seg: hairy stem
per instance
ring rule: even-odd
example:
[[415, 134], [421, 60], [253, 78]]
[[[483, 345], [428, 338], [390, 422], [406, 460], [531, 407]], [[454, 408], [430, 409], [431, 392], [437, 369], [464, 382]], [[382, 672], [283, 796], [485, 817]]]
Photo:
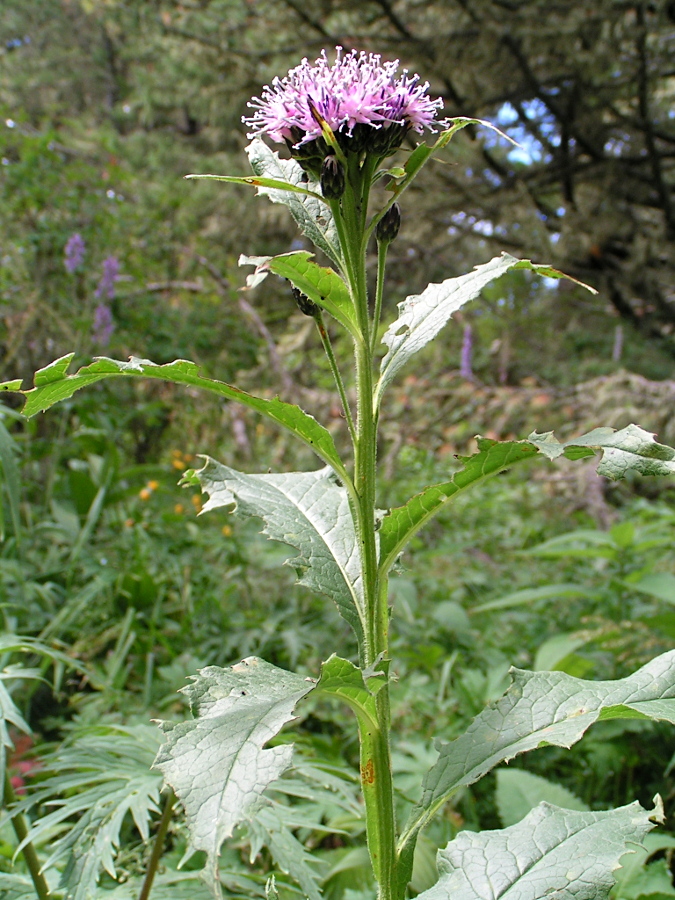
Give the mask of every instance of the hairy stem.
[[148, 900], [154, 880], [164, 849], [164, 845], [174, 806], [177, 798], [171, 789], [166, 798], [158, 829], [155, 838], [152, 853], [148, 865], [142, 887], [139, 896], [139, 900]]
[[379, 728], [360, 728], [360, 770], [363, 795], [366, 808], [366, 818], [368, 849], [378, 886], [378, 900], [394, 900], [396, 888], [395, 866], [396, 862], [395, 844], [396, 834], [393, 804], [393, 785], [388, 728], [389, 710], [388, 684], [377, 693], [376, 702]]
[[[377, 415], [373, 408], [374, 375], [370, 317], [365, 263], [366, 245], [364, 238], [368, 192], [363, 180], [371, 181], [372, 173], [359, 172], [357, 162], [351, 160], [348, 182], [341, 204], [345, 236], [349, 244], [343, 253], [350, 261], [349, 279], [360, 334], [355, 343], [357, 399], [356, 435], [354, 441], [354, 484], [356, 491], [356, 523], [362, 558], [362, 577], [367, 615], [366, 630], [361, 656], [363, 666], [373, 666], [386, 657], [388, 645], [388, 623], [383, 627], [382, 602], [386, 611], [386, 584], [380, 589], [375, 521], [377, 472]], [[394, 900], [396, 888], [396, 834], [390, 744], [389, 700], [388, 685], [384, 685], [376, 695], [377, 726], [362, 722], [359, 732], [360, 741], [361, 781], [365, 805], [368, 848], [378, 888], [378, 900]]]
[[[361, 545], [364, 591], [366, 600], [367, 622], [366, 644], [363, 655], [365, 665], [373, 665], [387, 652], [388, 636], [382, 620], [375, 527], [376, 452], [377, 430], [372, 400], [373, 394], [372, 356], [368, 341], [357, 345], [357, 380], [358, 402], [357, 437], [355, 452], [355, 482], [358, 498], [358, 532]], [[389, 684], [381, 688], [376, 697], [378, 729], [361, 730], [361, 778], [365, 804], [368, 846], [378, 887], [379, 900], [393, 900], [395, 885], [395, 845], [396, 837], [389, 732]]]
[[342, 403], [345, 416], [353, 444], [356, 440], [356, 431], [344, 384], [332, 347], [329, 334], [326, 329], [321, 311], [319, 309], [314, 316], [324, 350], [328, 359], [331, 369], [340, 397]]
[[350, 279], [354, 268], [351, 256], [352, 249], [345, 232], [345, 226], [342, 214], [340, 200], [329, 200], [329, 203], [335, 224], [339, 242], [342, 252], [343, 260], [346, 273]]
[[4, 781], [4, 802], [8, 809], [14, 831], [20, 844], [26, 841], [21, 851], [29, 871], [37, 895], [40, 900], [50, 900], [50, 893], [48, 885], [42, 872], [40, 862], [35, 848], [31, 842], [26, 840], [28, 833], [28, 825], [24, 815], [20, 813], [12, 814], [11, 808], [17, 801], [17, 797], [14, 791], [8, 772], [6, 770]]

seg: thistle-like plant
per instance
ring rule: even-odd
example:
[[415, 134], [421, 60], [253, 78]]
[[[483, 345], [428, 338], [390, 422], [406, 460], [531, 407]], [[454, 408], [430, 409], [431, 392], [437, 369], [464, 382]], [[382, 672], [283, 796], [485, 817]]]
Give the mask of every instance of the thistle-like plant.
[[[428, 160], [445, 148], [459, 130], [480, 120], [464, 118], [438, 121], [439, 102], [428, 97], [428, 86], [373, 54], [340, 51], [332, 64], [324, 52], [314, 64], [305, 61], [251, 102], [249, 157], [253, 176], [192, 176], [254, 186], [260, 195], [287, 207], [301, 231], [331, 263], [325, 267], [304, 250], [273, 257], [242, 257], [243, 264], [255, 265], [252, 285], [272, 274], [290, 280], [300, 310], [315, 320], [342, 404], [354, 453], [343, 459], [327, 429], [296, 405], [255, 396], [201, 374], [195, 364], [182, 360], [161, 366], [136, 357], [125, 363], [102, 357], [69, 376], [70, 355], [36, 373], [34, 389], [26, 391], [25, 415], [32, 415], [100, 379], [150, 377], [205, 389], [245, 405], [283, 427], [314, 451], [323, 464], [317, 471], [245, 475], [208, 458], [202, 469], [185, 476], [210, 496], [203, 510], [225, 507], [239, 515], [261, 517], [267, 536], [294, 546], [297, 556], [290, 560], [302, 584], [331, 598], [355, 634], [353, 658], [329, 657], [314, 680], [278, 668], [258, 658], [248, 658], [227, 669], [206, 667], [185, 690], [194, 718], [178, 724], [162, 722], [165, 739], [155, 762], [169, 789], [169, 813], [176, 799], [185, 812], [190, 847], [207, 855], [204, 876], [216, 897], [221, 893], [220, 851], [238, 824], [265, 822], [266, 792], [292, 763], [292, 745], [267, 743], [293, 718], [295, 706], [310, 694], [340, 699], [353, 710], [360, 743], [360, 777], [369, 854], [380, 900], [403, 900], [407, 893], [419, 833], [456, 792], [517, 755], [544, 745], [570, 747], [599, 719], [621, 717], [675, 720], [675, 653], [664, 654], [625, 679], [609, 682], [584, 681], [560, 672], [513, 671], [511, 687], [499, 701], [478, 715], [465, 734], [438, 746], [439, 756], [424, 778], [420, 799], [405, 823], [396, 822], [390, 746], [390, 679], [397, 663], [389, 656], [390, 607], [388, 585], [391, 569], [417, 531], [461, 493], [509, 467], [533, 459], [602, 457], [597, 471], [613, 479], [633, 470], [645, 475], [675, 474], [675, 451], [633, 424], [620, 431], [601, 427], [566, 443], [547, 433], [506, 441], [478, 439], [476, 453], [461, 460], [446, 481], [423, 488], [402, 506], [383, 511], [378, 508], [377, 437], [382, 396], [399, 373], [485, 285], [513, 269], [524, 269], [553, 278], [567, 277], [553, 268], [503, 254], [460, 277], [450, 278], [404, 300], [394, 323], [381, 323], [387, 252], [401, 224], [400, 198]], [[438, 882], [421, 896], [426, 900], [490, 898], [589, 900], [607, 895], [620, 856], [651, 829], [661, 815], [660, 800], [652, 812], [635, 805], [603, 812], [570, 811], [541, 803], [523, 820], [500, 831], [463, 832], [438, 854]], [[312, 898], [318, 891], [304, 851], [285, 857], [284, 868]], [[354, 347], [353, 373], [341, 371], [332, 348], [331, 331], [344, 328]], [[438, 133], [433, 144], [419, 143], [400, 166], [386, 167], [405, 139], [429, 129]], [[369, 284], [365, 259], [372, 248], [378, 255], [374, 289]], [[373, 205], [370, 188], [384, 178], [389, 199]], [[290, 158], [280, 158], [261, 138], [285, 143]], [[3, 387], [20, 391], [20, 382], [9, 382]], [[377, 350], [380, 338], [386, 350], [380, 360]]]

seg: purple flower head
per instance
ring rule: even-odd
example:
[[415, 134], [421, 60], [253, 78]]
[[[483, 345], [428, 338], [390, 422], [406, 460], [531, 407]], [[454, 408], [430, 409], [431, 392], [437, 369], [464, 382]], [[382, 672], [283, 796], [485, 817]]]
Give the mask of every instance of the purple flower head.
[[120, 266], [116, 257], [112, 256], [107, 258], [103, 261], [103, 272], [100, 281], [93, 295], [98, 299], [113, 299], [115, 295], [115, 283], [118, 279]]
[[85, 243], [82, 237], [79, 233], [73, 233], [66, 243], [64, 250], [64, 264], [67, 272], [71, 274], [76, 271], [83, 262], [85, 251]]
[[249, 139], [266, 134], [277, 142], [288, 141], [295, 150], [322, 136], [321, 127], [313, 113], [313, 109], [323, 118], [338, 137], [351, 138], [359, 135], [359, 126], [379, 131], [393, 129], [401, 140], [407, 130], [412, 129], [421, 134], [425, 127], [433, 130], [436, 114], [442, 104], [441, 99], [433, 100], [427, 95], [428, 83], [420, 84], [418, 75], [411, 75], [405, 70], [397, 77], [398, 61], [382, 62], [380, 55], [353, 50], [344, 55], [338, 46], [336, 60], [331, 66], [324, 51], [312, 66], [305, 58], [282, 79], [275, 78], [270, 86], [264, 87], [261, 98], [253, 98], [249, 105], [254, 111], [252, 116], [243, 118], [243, 122], [250, 128]]
[[93, 325], [93, 336], [96, 343], [102, 346], [107, 346], [114, 330], [114, 326], [111, 309], [105, 304], [99, 304], [95, 309]]

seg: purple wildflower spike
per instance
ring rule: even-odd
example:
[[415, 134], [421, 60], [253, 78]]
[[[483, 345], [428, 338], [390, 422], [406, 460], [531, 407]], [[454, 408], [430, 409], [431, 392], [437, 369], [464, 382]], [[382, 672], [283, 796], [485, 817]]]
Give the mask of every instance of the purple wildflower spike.
[[114, 330], [114, 324], [111, 310], [106, 304], [99, 304], [95, 309], [93, 325], [93, 336], [96, 343], [103, 347], [107, 346]]
[[473, 336], [472, 329], [470, 324], [466, 324], [464, 328], [462, 344], [461, 348], [460, 375], [467, 380], [473, 380], [472, 362], [473, 342]]
[[68, 273], [72, 274], [78, 269], [84, 260], [85, 248], [85, 243], [81, 235], [76, 232], [71, 235], [66, 244], [64, 250], [64, 265]]
[[119, 275], [119, 263], [116, 257], [110, 256], [103, 261], [103, 272], [100, 281], [93, 295], [98, 299], [113, 299], [115, 295], [115, 284]]
[[[287, 141], [302, 159], [302, 147], [322, 137], [321, 127], [312, 112], [312, 106], [326, 122], [348, 150], [369, 149], [363, 134], [364, 126], [372, 134], [380, 132], [380, 145], [375, 152], [387, 153], [396, 148], [409, 128], [421, 134], [425, 128], [433, 129], [437, 112], [442, 106], [441, 99], [433, 100], [427, 95], [429, 83], [420, 83], [418, 75], [411, 75], [405, 70], [397, 77], [398, 61], [382, 62], [379, 54], [352, 51], [344, 55], [338, 46], [336, 60], [331, 67], [324, 50], [312, 66], [306, 58], [283, 79], [275, 78], [270, 86], [264, 87], [261, 98], [255, 98], [248, 104], [255, 112], [242, 120], [251, 130], [248, 137], [252, 138], [266, 134], [277, 142]], [[383, 134], [391, 132], [391, 140], [382, 140]]]

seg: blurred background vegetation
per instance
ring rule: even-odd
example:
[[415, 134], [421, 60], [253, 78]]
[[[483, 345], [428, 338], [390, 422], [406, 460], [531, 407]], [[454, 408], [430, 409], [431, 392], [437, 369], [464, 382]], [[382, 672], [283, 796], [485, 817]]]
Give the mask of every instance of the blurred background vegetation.
[[[444, 479], [477, 433], [503, 438], [553, 429], [566, 438], [601, 423], [618, 427], [634, 421], [675, 442], [675, 69], [675, 4], [670, 0], [479, 0], [6, 0], [0, 22], [0, 345], [4, 379], [24, 376], [69, 351], [82, 363], [95, 355], [193, 359], [215, 377], [298, 403], [326, 422], [340, 443], [347, 434], [313, 330], [281, 280], [244, 293], [238, 254], [277, 254], [302, 245], [286, 211], [239, 187], [183, 181], [185, 173], [246, 173], [242, 119], [249, 98], [303, 57], [337, 45], [377, 52], [420, 74], [445, 101], [445, 114], [488, 118], [521, 143], [518, 149], [479, 128], [463, 132], [405, 196], [402, 232], [390, 251], [388, 308], [431, 282], [462, 273], [502, 251], [552, 264], [598, 288], [596, 295], [517, 272], [484, 292], [391, 392], [382, 428], [383, 506], [438, 478]], [[198, 520], [201, 498], [176, 484], [201, 451], [248, 471], [313, 466], [313, 459], [246, 411], [171, 385], [135, 383], [96, 386], [27, 424], [5, 397], [0, 424], [0, 460], [3, 476], [0, 599], [5, 631], [25, 637], [24, 653], [6, 650], [4, 682], [35, 735], [9, 757], [16, 786], [36, 783], [38, 823], [65, 772], [81, 773], [73, 792], [87, 790], [85, 757], [116, 773], [95, 735], [140, 742], [151, 759], [145, 722], [187, 715], [176, 691], [200, 665], [227, 664], [251, 653], [313, 675], [331, 651], [355, 652], [344, 624], [325, 600], [293, 585], [293, 572], [277, 568], [288, 551], [257, 536], [255, 526], [216, 513]], [[588, 467], [560, 467], [503, 475], [446, 513], [415, 543], [394, 583], [396, 767], [401, 808], [413, 800], [437, 736], [449, 737], [505, 689], [509, 664], [597, 678], [621, 677], [672, 645], [675, 634], [675, 491], [660, 480], [608, 485]], [[542, 749], [462, 794], [420, 845], [413, 886], [420, 891], [434, 880], [433, 850], [460, 829], [508, 825], [557, 788], [595, 809], [663, 794], [670, 812], [675, 798], [672, 730], [652, 725], [606, 722], [569, 754]], [[367, 891], [358, 803], [346, 788], [339, 803], [298, 828], [297, 796], [289, 834], [323, 854], [318, 880], [334, 900]], [[345, 711], [308, 704], [294, 729], [303, 761], [323, 758], [348, 786], [359, 754]], [[256, 895], [279, 859], [264, 849], [252, 868], [245, 862], [261, 836], [243, 832], [231, 853], [231, 894]], [[148, 852], [137, 823], [126, 817], [115, 878], [104, 874], [102, 891], [138, 877]], [[621, 896], [675, 895], [660, 844], [638, 881], [622, 883]], [[0, 827], [0, 879], [14, 849], [7, 823]], [[170, 834], [171, 866], [179, 860], [186, 840], [178, 821]], [[35, 638], [77, 666], [36, 653]], [[38, 679], [11, 668], [23, 659], [38, 671]], [[73, 811], [60, 826], [66, 837], [79, 816]], [[173, 898], [181, 888], [167, 876], [165, 888]]]

